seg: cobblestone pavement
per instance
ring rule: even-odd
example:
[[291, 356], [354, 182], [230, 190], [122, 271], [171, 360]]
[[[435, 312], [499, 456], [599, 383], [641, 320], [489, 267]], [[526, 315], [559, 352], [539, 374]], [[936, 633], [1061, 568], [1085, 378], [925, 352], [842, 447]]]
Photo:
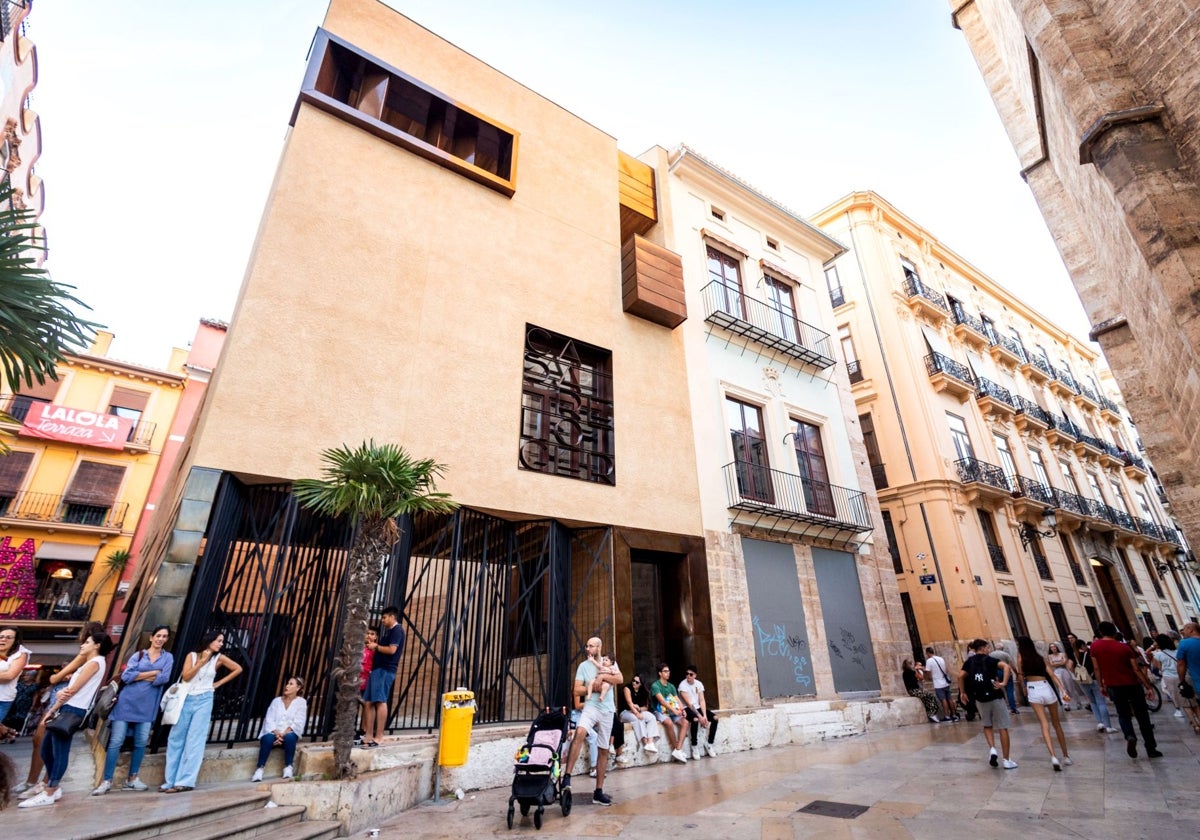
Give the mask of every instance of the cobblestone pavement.
[[[1071, 712], [1066, 723], [1072, 766], [1053, 772], [1034, 714], [1027, 710], [1013, 720], [1012, 757], [1021, 765], [1015, 770], [992, 769], [987, 762], [988, 750], [978, 723], [923, 725], [817, 744], [750, 751], [676, 764], [613, 771], [604, 788], [614, 799], [612, 808], [590, 804], [594, 781], [582, 775], [574, 777], [575, 807], [566, 819], [557, 805], [546, 810], [541, 831], [535, 830], [531, 817], [519, 817], [510, 832], [504, 823], [509, 789], [469, 792], [463, 800], [418, 807], [380, 826], [379, 837], [424, 840], [543, 834], [564, 837], [660, 837], [732, 840], [798, 838], [944, 838], [960, 830], [975, 838], [1087, 838], [1093, 840], [1200, 836], [1200, 739], [1167, 709], [1154, 715], [1163, 759], [1127, 758], [1123, 736], [1096, 733], [1090, 712]], [[796, 813], [815, 799], [870, 806], [854, 820]]]

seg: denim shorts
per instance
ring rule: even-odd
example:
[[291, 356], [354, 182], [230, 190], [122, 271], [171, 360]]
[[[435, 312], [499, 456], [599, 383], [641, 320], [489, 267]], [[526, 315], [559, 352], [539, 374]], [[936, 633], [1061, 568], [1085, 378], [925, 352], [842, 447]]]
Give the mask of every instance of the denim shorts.
[[363, 701], [373, 703], [387, 703], [390, 699], [395, 679], [395, 671], [377, 669], [370, 672], [366, 689], [363, 693]]

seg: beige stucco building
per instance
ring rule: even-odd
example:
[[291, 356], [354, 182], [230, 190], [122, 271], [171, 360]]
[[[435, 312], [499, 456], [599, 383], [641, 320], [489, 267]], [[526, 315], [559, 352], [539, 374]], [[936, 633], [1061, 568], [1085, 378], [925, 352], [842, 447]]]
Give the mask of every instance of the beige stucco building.
[[1128, 634], [1173, 628], [1200, 613], [1194, 577], [1166, 567], [1176, 563], [1181, 541], [1127, 419], [1096, 352], [1004, 289], [895, 207], [871, 191], [848, 195], [811, 218], [850, 249], [829, 265], [827, 277], [843, 356], [851, 370], [852, 390], [870, 459], [914, 648], [982, 637], [996, 640], [1027, 634], [1038, 640], [1062, 639], [1069, 631], [1085, 637], [1100, 619], [1112, 619]]
[[950, 0], [953, 23], [960, 28], [975, 58], [1020, 161], [1021, 173], [1039, 204], [1092, 323], [1092, 336], [1101, 344], [1191, 544], [1200, 539], [1200, 486], [1195, 477], [1200, 447], [1200, 317], [1196, 286], [1200, 273], [1200, 17], [1192, 0], [1083, 0], [1067, 3], [1038, 0]]

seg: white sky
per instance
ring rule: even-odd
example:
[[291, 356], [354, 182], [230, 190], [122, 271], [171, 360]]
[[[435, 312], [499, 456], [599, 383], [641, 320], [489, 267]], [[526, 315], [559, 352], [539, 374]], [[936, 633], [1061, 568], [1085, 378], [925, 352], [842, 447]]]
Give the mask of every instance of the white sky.
[[[390, 0], [389, 5], [614, 136], [627, 153], [684, 142], [801, 214], [811, 213], [852, 190], [874, 189], [975, 265], [1083, 338], [1086, 320], [961, 33], [951, 27], [947, 0], [671, 0], [593, 4], [546, 0]], [[118, 4], [81, 0], [35, 0], [27, 31], [38, 47], [39, 82], [31, 98], [42, 123], [43, 152], [36, 168], [45, 183], [50, 269], [57, 280], [74, 285], [96, 319], [117, 334], [111, 356], [157, 366], [165, 364], [171, 347], [188, 345], [200, 317], [230, 318], [300, 83], [311, 37], [324, 16], [327, 0], [127, 0]]]

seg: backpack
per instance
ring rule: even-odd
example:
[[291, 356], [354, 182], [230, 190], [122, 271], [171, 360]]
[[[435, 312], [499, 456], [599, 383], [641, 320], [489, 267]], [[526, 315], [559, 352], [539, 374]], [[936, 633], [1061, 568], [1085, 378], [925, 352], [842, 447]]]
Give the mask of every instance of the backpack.
[[999, 678], [999, 662], [987, 654], [974, 654], [964, 662], [964, 669], [967, 673], [965, 684], [969, 696], [976, 702], [988, 702], [1002, 697], [1002, 691], [995, 688], [992, 683]]

